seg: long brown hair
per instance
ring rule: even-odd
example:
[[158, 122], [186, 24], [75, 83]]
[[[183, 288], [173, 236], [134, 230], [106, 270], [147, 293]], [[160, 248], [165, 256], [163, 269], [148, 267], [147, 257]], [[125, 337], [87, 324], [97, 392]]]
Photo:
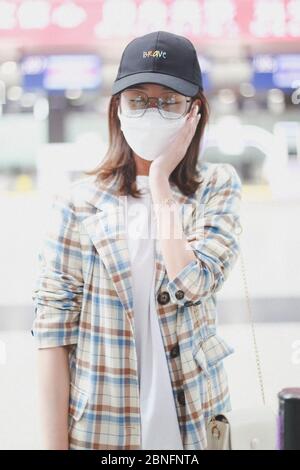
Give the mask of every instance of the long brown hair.
[[[83, 172], [87, 175], [96, 175], [96, 179], [103, 181], [116, 177], [119, 182], [118, 191], [120, 195], [131, 195], [137, 198], [141, 193], [137, 189], [135, 184], [136, 174], [136, 164], [130, 147], [125, 139], [120, 127], [120, 121], [117, 114], [120, 94], [116, 94], [111, 96], [108, 108], [109, 147], [104, 158], [96, 168]], [[192, 103], [198, 98], [201, 102], [201, 117], [194, 135], [184, 157], [170, 175], [169, 181], [175, 184], [183, 194], [188, 196], [194, 193], [201, 183], [201, 179], [197, 181], [197, 165], [203, 133], [209, 117], [209, 107], [207, 99], [200, 90], [192, 99]]]

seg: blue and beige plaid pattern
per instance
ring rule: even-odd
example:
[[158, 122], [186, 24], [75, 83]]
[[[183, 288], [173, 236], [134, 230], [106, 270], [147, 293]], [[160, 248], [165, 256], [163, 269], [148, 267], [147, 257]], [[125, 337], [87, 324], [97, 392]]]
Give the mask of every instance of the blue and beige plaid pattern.
[[[141, 436], [138, 374], [134, 335], [134, 319], [129, 252], [126, 241], [124, 220], [120, 216], [120, 202], [115, 181], [104, 184], [91, 175], [70, 184], [66, 192], [57, 194], [53, 202], [49, 226], [39, 252], [39, 271], [33, 295], [35, 314], [32, 331], [39, 349], [69, 345], [70, 380], [69, 433], [70, 449], [139, 449]], [[192, 196], [185, 196], [171, 183], [174, 198], [181, 207], [192, 204], [189, 217], [183, 217], [183, 230], [196, 256], [171, 282], [168, 278], [158, 240], [155, 240], [156, 296], [157, 313], [163, 339], [184, 450], [206, 449], [206, 421], [211, 414], [229, 411], [231, 407], [227, 378], [222, 360], [234, 351], [216, 332], [216, 294], [222, 287], [237, 259], [239, 252], [237, 230], [240, 224], [239, 213], [241, 194], [241, 181], [233, 165], [203, 162], [201, 166], [202, 184]], [[163, 305], [157, 301], [160, 292], [168, 292], [171, 300]], [[207, 385], [208, 373], [212, 384], [212, 407], [209, 401]], [[180, 353], [175, 357], [169, 353], [178, 343]], [[175, 295], [180, 289], [185, 295]]]

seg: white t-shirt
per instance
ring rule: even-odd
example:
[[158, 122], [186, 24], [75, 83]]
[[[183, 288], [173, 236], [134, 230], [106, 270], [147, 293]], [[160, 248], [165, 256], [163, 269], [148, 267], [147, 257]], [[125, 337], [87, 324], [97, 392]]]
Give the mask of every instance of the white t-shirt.
[[142, 449], [153, 450], [183, 449], [168, 366], [155, 304], [154, 292], [155, 270], [155, 248], [154, 239], [156, 227], [153, 223], [153, 212], [151, 195], [149, 189], [149, 175], [137, 175], [136, 179], [138, 188], [143, 190], [143, 199], [138, 199], [127, 195], [127, 234], [131, 265], [133, 285], [133, 296], [135, 335], [137, 352], [140, 387], [140, 405], [142, 436]]

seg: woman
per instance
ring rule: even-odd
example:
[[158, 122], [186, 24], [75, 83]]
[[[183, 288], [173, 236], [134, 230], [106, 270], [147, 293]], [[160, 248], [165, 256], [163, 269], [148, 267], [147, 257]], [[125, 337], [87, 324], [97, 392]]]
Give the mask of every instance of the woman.
[[[188, 39], [168, 32], [157, 31], [135, 39], [126, 46], [122, 56], [109, 107], [109, 149], [103, 162], [85, 177], [70, 185], [66, 193], [57, 195], [52, 209], [53, 217], [39, 258], [41, 267], [34, 295], [36, 314], [32, 332], [37, 341], [43, 444], [46, 449], [205, 449], [207, 445], [205, 425], [208, 417], [231, 409], [227, 379], [222, 360], [234, 351], [216, 332], [216, 292], [220, 290], [236, 261], [239, 249], [236, 233], [239, 225], [239, 209], [241, 182], [234, 168], [228, 164], [198, 163], [199, 147], [208, 116], [208, 106], [203, 92], [201, 72], [195, 49]], [[143, 237], [149, 221], [154, 232]]]

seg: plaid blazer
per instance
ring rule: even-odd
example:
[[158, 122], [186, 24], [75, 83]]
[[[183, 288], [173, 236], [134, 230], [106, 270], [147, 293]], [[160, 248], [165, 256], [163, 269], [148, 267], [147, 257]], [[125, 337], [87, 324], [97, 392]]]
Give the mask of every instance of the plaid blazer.
[[[49, 228], [38, 253], [39, 270], [32, 297], [34, 302], [35, 312], [32, 330], [38, 349], [69, 345], [70, 383], [69, 414], [69, 449], [139, 449], [141, 434], [137, 361], [134, 336], [134, 316], [129, 255], [126, 240], [124, 218], [119, 216], [123, 207], [122, 196], [118, 196], [116, 182], [100, 183], [91, 175], [71, 183], [65, 192], [56, 193], [51, 210]], [[183, 230], [196, 256], [171, 282], [168, 278], [158, 240], [155, 239], [156, 299], [157, 313], [163, 339], [184, 450], [205, 449], [207, 445], [206, 422], [209, 416], [231, 410], [231, 405], [226, 372], [223, 363], [224, 358], [235, 351], [216, 331], [216, 294], [222, 287], [237, 259], [239, 252], [237, 230], [240, 226], [239, 211], [241, 196], [241, 180], [231, 164], [201, 162], [200, 172], [203, 182], [192, 196], [186, 196], [171, 182], [172, 194], [182, 210]], [[208, 375], [211, 380], [212, 401], [208, 395]]]

